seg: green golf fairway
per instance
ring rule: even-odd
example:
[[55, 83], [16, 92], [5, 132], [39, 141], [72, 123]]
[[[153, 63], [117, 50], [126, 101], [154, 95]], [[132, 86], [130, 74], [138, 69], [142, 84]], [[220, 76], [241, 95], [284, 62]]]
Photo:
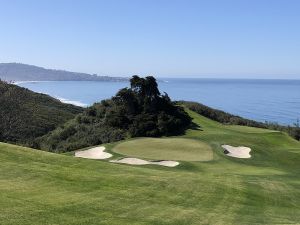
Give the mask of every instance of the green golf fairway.
[[[91, 160], [40, 151], [8, 144], [0, 143], [0, 225], [7, 225], [80, 225], [84, 224], [99, 225], [151, 225], [240, 224], [300, 224], [300, 143], [294, 140], [284, 133], [238, 126], [226, 126], [210, 120], [193, 112], [188, 111], [201, 129], [189, 129], [185, 135], [178, 138], [163, 138], [159, 143], [161, 155], [165, 157], [172, 153], [183, 158], [186, 150], [189, 159], [199, 154], [210, 155], [213, 151], [213, 158], [209, 161], [181, 161], [179, 166], [171, 168], [155, 165], [139, 166], [111, 163], [107, 160]], [[222, 143], [234, 146], [249, 146], [252, 150], [250, 159], [240, 159], [229, 157], [223, 154]], [[144, 146], [152, 146], [155, 139], [144, 138], [125, 141], [117, 144], [106, 144], [107, 151], [113, 153], [118, 147], [135, 144]], [[194, 143], [198, 147], [191, 151], [179, 148], [175, 151], [174, 142], [181, 144], [188, 142]], [[201, 150], [200, 146], [208, 147]]]
[[132, 140], [116, 145], [113, 149], [113, 151], [127, 156], [158, 160], [169, 160], [192, 161], [208, 161], [213, 159], [213, 151], [209, 145], [200, 141], [191, 139], [183, 138], [142, 138], [138, 139]]

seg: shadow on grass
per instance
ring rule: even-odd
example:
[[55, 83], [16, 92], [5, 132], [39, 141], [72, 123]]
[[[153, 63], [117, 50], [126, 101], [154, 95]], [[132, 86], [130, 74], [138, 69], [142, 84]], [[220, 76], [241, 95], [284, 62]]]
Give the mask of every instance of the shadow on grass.
[[203, 130], [200, 125], [199, 125], [195, 123], [193, 121], [189, 127], [189, 129], [201, 131], [203, 131]]

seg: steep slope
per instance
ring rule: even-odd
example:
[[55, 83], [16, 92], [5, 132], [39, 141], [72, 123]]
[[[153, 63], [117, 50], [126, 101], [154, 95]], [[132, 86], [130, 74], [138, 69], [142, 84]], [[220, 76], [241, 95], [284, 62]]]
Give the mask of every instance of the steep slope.
[[128, 80], [125, 78], [115, 77], [101, 76], [93, 75], [85, 73], [69, 72], [70, 71], [59, 70], [47, 69], [40, 67], [29, 65], [18, 63], [0, 63], [0, 79], [7, 81], [113, 81]]
[[58, 125], [63, 123], [72, 118], [77, 114], [83, 111], [82, 108], [68, 104], [61, 103], [60, 101], [44, 94], [35, 93], [27, 89], [19, 87], [15, 85], [5, 83], [0, 81], [0, 141], [19, 143], [32, 145], [34, 138], [45, 134], [57, 127]]

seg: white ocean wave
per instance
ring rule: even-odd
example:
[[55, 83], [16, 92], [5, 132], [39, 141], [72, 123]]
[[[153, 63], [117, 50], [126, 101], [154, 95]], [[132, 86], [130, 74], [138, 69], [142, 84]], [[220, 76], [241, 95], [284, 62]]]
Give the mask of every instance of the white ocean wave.
[[56, 97], [57, 99], [64, 103], [71, 104], [82, 107], [86, 107], [89, 105], [84, 103], [83, 103], [79, 101], [76, 101], [63, 98], [59, 97]]

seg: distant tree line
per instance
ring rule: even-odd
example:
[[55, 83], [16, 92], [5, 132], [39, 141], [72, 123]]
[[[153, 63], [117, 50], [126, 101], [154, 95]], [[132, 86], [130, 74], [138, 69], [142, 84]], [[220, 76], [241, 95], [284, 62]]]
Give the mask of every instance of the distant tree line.
[[242, 117], [230, 114], [220, 110], [214, 109], [212, 108], [196, 102], [184, 101], [180, 101], [176, 103], [183, 105], [189, 109], [197, 113], [206, 117], [224, 124], [240, 125], [245, 126], [255, 127], [275, 130], [282, 131], [288, 133], [290, 136], [299, 141], [300, 139], [300, 131], [299, 120], [293, 125], [295, 126], [287, 126], [279, 125], [278, 123], [264, 122], [266, 123], [259, 122], [252, 120], [246, 119]]

